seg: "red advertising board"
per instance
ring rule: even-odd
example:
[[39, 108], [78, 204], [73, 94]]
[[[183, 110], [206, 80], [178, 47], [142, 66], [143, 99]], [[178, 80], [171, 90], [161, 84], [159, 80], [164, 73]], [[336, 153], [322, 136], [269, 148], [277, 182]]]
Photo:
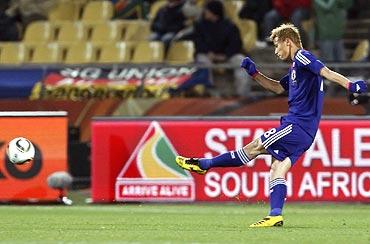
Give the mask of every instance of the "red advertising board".
[[[213, 168], [204, 176], [186, 172], [176, 166], [174, 159], [177, 154], [196, 157], [211, 157], [227, 151], [238, 149], [271, 128], [278, 126], [278, 120], [245, 120], [241, 119], [229, 120], [210, 119], [204, 120], [110, 120], [101, 119], [93, 120], [92, 155], [92, 196], [94, 202], [135, 201], [252, 201], [267, 200], [269, 193], [269, 168], [272, 158], [266, 155], [258, 157], [246, 166], [238, 168]], [[370, 202], [370, 120], [323, 120], [312, 146], [296, 163], [287, 176], [288, 201], [353, 201]]]
[[[2, 162], [0, 166], [0, 201], [56, 201], [59, 197], [59, 191], [50, 188], [47, 184], [47, 177], [51, 174], [57, 171], [67, 171], [67, 122], [66, 112], [0, 112], [1, 139], [0, 144], [0, 161]], [[5, 151], [8, 142], [12, 139], [20, 136], [25, 137], [31, 141], [36, 148], [35, 159], [30, 163], [19, 165], [14, 165], [7, 160]]]

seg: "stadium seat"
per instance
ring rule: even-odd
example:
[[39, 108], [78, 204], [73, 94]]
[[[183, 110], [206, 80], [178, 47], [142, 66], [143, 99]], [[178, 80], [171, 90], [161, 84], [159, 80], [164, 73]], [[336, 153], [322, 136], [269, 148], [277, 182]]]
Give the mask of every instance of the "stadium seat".
[[95, 0], [68, 0], [76, 3], [79, 5], [85, 5], [89, 2], [93, 1], [97, 1]]
[[1, 44], [0, 64], [16, 65], [21, 64], [28, 60], [29, 56], [29, 51], [25, 44], [20, 42], [9, 42], [11, 43], [6, 43], [2, 45]]
[[82, 18], [81, 17], [83, 12], [83, 10], [87, 3], [91, 1], [92, 0], [69, 0], [71, 1], [75, 4], [76, 8], [77, 18], [78, 20]]
[[106, 1], [92, 1], [87, 3], [83, 10], [82, 16], [81, 20], [84, 22], [101, 22], [109, 20], [113, 17], [114, 11], [114, 7], [112, 2], [110, 1], [104, 0]]
[[59, 22], [55, 25], [57, 25], [59, 30], [58, 33], [56, 40], [60, 45], [64, 45], [67, 46], [77, 42], [86, 41], [88, 37], [88, 32], [86, 27], [80, 22], [77, 22], [67, 21], [65, 22]]
[[36, 21], [31, 23], [30, 23], [26, 29], [23, 40], [24, 43], [29, 44], [34, 44], [45, 43], [50, 41], [54, 39], [55, 33], [54, 25], [46, 21]]
[[124, 24], [120, 21], [111, 21], [109, 22], [104, 22], [97, 24], [92, 27], [92, 31], [91, 42], [96, 43], [112, 42], [116, 42], [122, 40], [123, 34]]
[[225, 10], [226, 16], [228, 16], [232, 21], [237, 22], [239, 18], [239, 13], [244, 3], [244, 1], [240, 0], [231, 0], [227, 1], [223, 1]]
[[363, 40], [359, 42], [355, 49], [353, 54], [351, 58], [351, 61], [355, 62], [358, 61], [364, 61], [368, 56], [369, 58], [369, 40]]
[[196, 0], [196, 5], [201, 8], [204, 6], [205, 0]]
[[158, 63], [163, 62], [164, 56], [164, 43], [155, 41], [151, 42], [145, 41], [140, 41], [136, 46], [133, 53], [132, 62], [135, 63]]
[[0, 54], [1, 56], [1, 52], [4, 46], [8, 46], [7, 45], [15, 42], [0, 42]]
[[131, 46], [124, 42], [116, 42], [118, 43], [102, 45], [101, 49], [100, 54], [98, 61], [100, 63], [124, 63], [130, 61], [131, 55]]
[[248, 20], [242, 19], [244, 20], [239, 20], [237, 23], [238, 28], [239, 28], [242, 39], [243, 44], [243, 48], [248, 52], [250, 52], [255, 46], [257, 39], [257, 23], [253, 20]]
[[67, 48], [66, 59], [65, 57], [64, 63], [69, 64], [83, 64], [92, 63], [96, 61], [96, 48], [90, 43], [77, 43], [79, 44], [75, 44], [68, 47]]
[[149, 17], [150, 20], [154, 19], [159, 9], [163, 7], [167, 2], [167, 0], [158, 0], [156, 1], [151, 5], [148, 17]]
[[51, 10], [48, 14], [48, 18], [50, 22], [60, 21], [64, 21], [71, 20], [69, 21], [77, 20], [79, 16], [78, 15], [78, 8], [76, 4], [73, 1], [69, 0], [59, 0], [57, 6]]
[[34, 47], [33, 50], [31, 58], [29, 62], [32, 63], [41, 63], [45, 64], [50, 63], [61, 63], [62, 61], [62, 51], [60, 47], [57, 43], [50, 43], [46, 45], [39, 45]]
[[129, 20], [127, 21], [122, 21], [124, 28], [124, 41], [140, 41], [147, 40], [149, 39], [150, 31], [150, 24], [148, 21], [136, 20]]
[[166, 59], [167, 62], [174, 64], [183, 64], [190, 63], [194, 61], [194, 43], [191, 41], [180, 41], [176, 42], [172, 42], [169, 48], [168, 53]]

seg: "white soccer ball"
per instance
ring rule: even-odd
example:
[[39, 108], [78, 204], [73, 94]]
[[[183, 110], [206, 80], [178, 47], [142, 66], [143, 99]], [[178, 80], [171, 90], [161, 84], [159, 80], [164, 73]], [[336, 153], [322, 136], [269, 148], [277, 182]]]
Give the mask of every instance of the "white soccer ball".
[[22, 137], [18, 137], [13, 139], [8, 143], [8, 145], [6, 151], [9, 160], [14, 164], [23, 164], [29, 162], [33, 160], [35, 156], [35, 149], [33, 145], [30, 140], [27, 139]]

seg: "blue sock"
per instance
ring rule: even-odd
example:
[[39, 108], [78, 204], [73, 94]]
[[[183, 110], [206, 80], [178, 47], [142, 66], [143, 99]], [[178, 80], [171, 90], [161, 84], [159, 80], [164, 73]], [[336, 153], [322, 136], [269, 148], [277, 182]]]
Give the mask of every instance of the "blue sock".
[[239, 149], [239, 150], [227, 152], [227, 153], [222, 154], [210, 159], [200, 159], [200, 163], [199, 165], [201, 169], [208, 170], [209, 168], [216, 167], [238, 167], [247, 164], [250, 160], [246, 153], [245, 153], [243, 149]]
[[270, 182], [270, 204], [271, 210], [269, 215], [271, 216], [275, 216], [282, 215], [282, 211], [285, 200], [287, 194], [287, 190], [286, 181], [284, 178], [276, 178]]

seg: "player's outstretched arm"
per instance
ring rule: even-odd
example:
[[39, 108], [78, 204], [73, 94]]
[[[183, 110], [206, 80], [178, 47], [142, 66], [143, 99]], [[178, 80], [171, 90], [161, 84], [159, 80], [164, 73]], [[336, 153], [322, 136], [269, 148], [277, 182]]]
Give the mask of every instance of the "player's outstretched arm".
[[334, 71], [333, 71], [326, 67], [323, 67], [320, 71], [320, 75], [329, 80], [337, 83], [343, 87], [349, 90], [349, 92], [354, 93], [363, 93], [367, 91], [367, 85], [365, 81], [361, 80], [356, 81], [352, 82], [347, 78], [340, 74]]
[[255, 80], [263, 87], [266, 89], [278, 94], [280, 94], [284, 92], [284, 88], [281, 86], [279, 81], [270, 78], [264, 75], [257, 70], [255, 64], [249, 57], [245, 57], [241, 63], [241, 68], [242, 68]]

